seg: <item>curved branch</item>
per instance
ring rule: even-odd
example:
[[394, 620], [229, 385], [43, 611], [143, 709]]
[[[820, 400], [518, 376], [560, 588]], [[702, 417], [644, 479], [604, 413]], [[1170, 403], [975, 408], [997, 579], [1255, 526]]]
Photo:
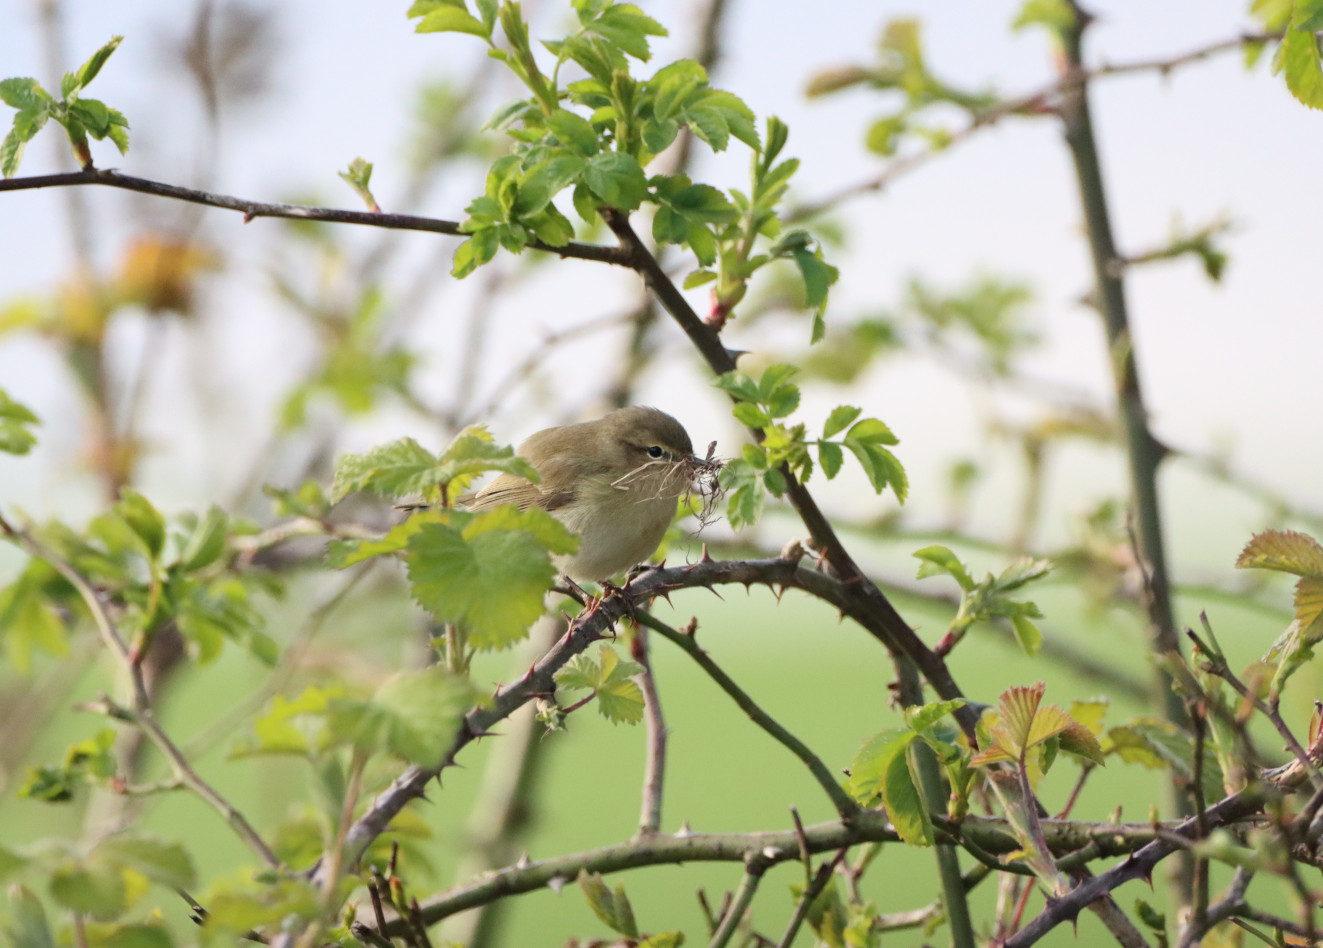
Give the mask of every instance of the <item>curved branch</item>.
[[[111, 169], [88, 168], [80, 171], [0, 180], [0, 192], [75, 186], [100, 185], [243, 213], [246, 222], [256, 218], [276, 218], [352, 224], [398, 230], [420, 231], [455, 236], [467, 236], [458, 222], [413, 215], [356, 211], [283, 203], [260, 202], [123, 174]], [[578, 259], [624, 266], [627, 258], [620, 248], [571, 242], [557, 248], [534, 239], [526, 246], [565, 258]]]
[[717, 665], [697, 643], [693, 635], [694, 623], [683, 633], [660, 621], [647, 612], [639, 611], [635, 617], [639, 624], [654, 630], [685, 652], [726, 692], [754, 723], [793, 753], [809, 770], [822, 788], [843, 820], [848, 821], [860, 810], [860, 806], [842, 787], [830, 770], [812, 750], [769, 715]]

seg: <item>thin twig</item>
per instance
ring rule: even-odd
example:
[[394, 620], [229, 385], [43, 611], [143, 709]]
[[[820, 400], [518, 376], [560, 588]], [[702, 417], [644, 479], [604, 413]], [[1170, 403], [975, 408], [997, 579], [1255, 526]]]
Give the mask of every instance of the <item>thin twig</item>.
[[769, 715], [697, 645], [693, 632], [697, 622], [693, 619], [684, 632], [675, 629], [657, 619], [648, 612], [640, 610], [636, 612], [638, 623], [656, 631], [689, 655], [708, 675], [749, 717], [755, 724], [788, 749], [805, 765], [827, 795], [842, 818], [848, 821], [861, 809], [842, 787], [830, 770], [812, 750]]
[[27, 531], [14, 527], [0, 515], [0, 534], [8, 537], [32, 556], [49, 564], [73, 586], [88, 609], [103, 642], [129, 680], [132, 704], [126, 709], [105, 698], [97, 703], [98, 709], [109, 716], [131, 723], [140, 728], [168, 760], [177, 778], [220, 813], [241, 839], [270, 867], [280, 866], [279, 860], [240, 811], [196, 772], [183, 754], [155, 720], [150, 705], [141, 665], [133, 660], [129, 647], [115, 626], [99, 596], [87, 578], [45, 546]]
[[[263, 217], [352, 224], [390, 229], [428, 232], [454, 236], [467, 236], [461, 229], [461, 222], [401, 214], [389, 214], [280, 203], [260, 202], [123, 174], [111, 169], [89, 168], [81, 171], [0, 179], [0, 192], [76, 186], [101, 185], [244, 213], [245, 221]], [[561, 257], [619, 265], [625, 265], [625, 256], [619, 248], [570, 242], [557, 248], [533, 239], [527, 246], [531, 249], [549, 252]]]
[[640, 625], [630, 642], [631, 656], [645, 669], [636, 678], [643, 696], [647, 751], [642, 790], [639, 832], [645, 834], [659, 832], [661, 824], [668, 730], [664, 719], [649, 652], [646, 628]]

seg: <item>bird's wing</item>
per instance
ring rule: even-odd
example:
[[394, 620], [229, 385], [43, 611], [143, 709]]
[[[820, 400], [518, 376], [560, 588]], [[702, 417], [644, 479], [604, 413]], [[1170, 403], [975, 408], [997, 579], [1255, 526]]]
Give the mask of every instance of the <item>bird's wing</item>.
[[549, 492], [523, 478], [507, 473], [499, 476], [478, 492], [460, 500], [471, 511], [487, 510], [503, 504], [514, 504], [520, 509], [536, 507], [552, 512], [573, 500], [574, 492], [569, 490]]

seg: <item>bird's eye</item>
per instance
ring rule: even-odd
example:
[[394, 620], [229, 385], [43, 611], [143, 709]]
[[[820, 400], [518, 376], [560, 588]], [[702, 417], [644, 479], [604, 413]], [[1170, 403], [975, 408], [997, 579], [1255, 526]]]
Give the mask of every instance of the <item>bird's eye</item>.
[[652, 445], [647, 448], [647, 453], [650, 458], [655, 459], [660, 459], [665, 455], [665, 451], [660, 445]]

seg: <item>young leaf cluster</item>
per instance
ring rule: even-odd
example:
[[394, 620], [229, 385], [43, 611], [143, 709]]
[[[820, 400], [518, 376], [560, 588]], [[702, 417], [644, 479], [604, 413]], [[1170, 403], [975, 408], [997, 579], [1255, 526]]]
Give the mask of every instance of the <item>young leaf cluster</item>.
[[572, 692], [587, 689], [592, 691], [588, 698], [596, 697], [600, 714], [614, 724], [623, 723], [634, 724], [642, 719], [644, 704], [641, 688], [631, 679], [645, 670], [635, 662], [621, 660], [615, 649], [604, 642], [600, 647], [596, 659], [585, 653], [577, 655], [555, 674], [558, 689]]
[[[262, 628], [264, 620], [252, 600], [258, 595], [280, 592], [272, 577], [257, 569], [234, 569], [229, 557], [229, 537], [250, 530], [213, 506], [200, 516], [190, 512], [179, 516], [172, 530], [163, 515], [142, 494], [125, 486], [112, 510], [93, 519], [83, 534], [56, 522], [37, 532], [40, 540], [120, 606], [117, 622], [135, 654], [144, 653], [156, 633], [171, 623], [179, 630], [195, 659], [204, 664], [219, 656], [225, 639], [235, 640], [263, 662], [274, 662], [278, 648]], [[66, 651], [64, 624], [58, 618], [64, 609], [80, 614], [85, 607], [66, 582], [49, 565], [33, 560], [14, 582], [0, 590], [0, 616], [14, 623], [13, 632], [24, 654], [35, 648], [59, 656]]]
[[1263, 662], [1276, 668], [1268, 691], [1271, 701], [1279, 696], [1286, 681], [1313, 656], [1313, 649], [1323, 638], [1323, 545], [1309, 535], [1293, 531], [1270, 530], [1253, 537], [1240, 554], [1235, 564], [1237, 568], [1263, 569], [1288, 573], [1298, 577], [1295, 588], [1293, 621], [1263, 658]]
[[[19, 874], [26, 883], [45, 876], [51, 900], [62, 908], [99, 922], [117, 922], [143, 898], [152, 884], [175, 889], [195, 889], [198, 877], [191, 858], [181, 845], [137, 830], [105, 835], [86, 847], [39, 845], [28, 851], [11, 851], [0, 847], [0, 881]], [[53, 945], [57, 943], [38, 897], [24, 884], [10, 888], [10, 919], [3, 934], [12, 939], [18, 929], [24, 938], [10, 943], [25, 945]], [[102, 929], [108, 944], [145, 945], [170, 944], [169, 936], [161, 924], [124, 923]]]
[[955, 728], [941, 725], [942, 719], [966, 703], [960, 699], [907, 708], [905, 712], [905, 727], [888, 729], [871, 736], [856, 754], [850, 768], [848, 791], [861, 804], [872, 805], [880, 800], [885, 804], [890, 821], [902, 839], [910, 845], [927, 846], [934, 842], [931, 816], [920, 792], [911, 747], [916, 740], [927, 744], [935, 753], [939, 762], [945, 767], [953, 788], [952, 801], [963, 801], [969, 790], [968, 753], [957, 747]]
[[33, 78], [11, 78], [0, 81], [0, 100], [16, 110], [11, 129], [0, 145], [0, 172], [6, 178], [12, 177], [18, 170], [26, 146], [42, 129], [49, 120], [64, 127], [80, 166], [85, 169], [93, 167], [88, 137], [97, 140], [110, 139], [123, 155], [128, 149], [128, 123], [123, 114], [98, 100], [82, 97], [83, 90], [96, 76], [123, 39], [116, 35], [88, 59], [77, 71], [63, 74], [60, 98], [53, 97]]
[[515, 455], [512, 447], [495, 444], [489, 432], [482, 425], [465, 428], [439, 455], [434, 455], [411, 438], [403, 438], [375, 448], [363, 455], [343, 455], [337, 463], [330, 499], [335, 503], [354, 492], [363, 491], [394, 500], [421, 495], [426, 503], [439, 503], [446, 507], [479, 475], [489, 472], [511, 473], [536, 483], [539, 475], [529, 462]]
[[349, 696], [339, 686], [325, 687], [310, 686], [292, 700], [276, 695], [267, 711], [254, 721], [253, 738], [234, 748], [233, 756], [292, 755], [315, 761], [346, 747], [366, 756], [381, 750], [419, 767], [436, 768], [442, 763], [453, 742], [464, 714], [480, 702], [480, 696], [469, 681], [435, 664], [424, 669], [395, 674], [367, 697]]
[[613, 891], [600, 874], [581, 869], [577, 879], [578, 883], [594, 913], [605, 924], [638, 948], [678, 948], [684, 941], [683, 934], [674, 930], [647, 936], [640, 935], [631, 904], [622, 885], [618, 885]]
[[937, 575], [948, 575], [955, 579], [961, 588], [961, 598], [957, 612], [949, 624], [947, 635], [937, 648], [939, 652], [949, 651], [974, 624], [1004, 618], [1010, 621], [1020, 645], [1029, 656], [1035, 655], [1043, 642], [1041, 633], [1032, 620], [1042, 618], [1042, 613], [1033, 602], [1017, 600], [1009, 595], [1029, 583], [1045, 576], [1053, 568], [1049, 561], [1025, 557], [1017, 560], [997, 575], [989, 574], [980, 582], [975, 582], [966, 567], [950, 549], [944, 546], [934, 545], [916, 551], [913, 555], [921, 561], [917, 576], [921, 579]]
[[728, 517], [735, 528], [758, 522], [768, 491], [780, 498], [787, 488], [785, 469], [802, 482], [809, 481], [814, 469], [813, 448], [826, 478], [833, 479], [842, 468], [845, 450], [852, 452], [877, 493], [890, 486], [902, 504], [907, 496], [908, 481], [901, 463], [887, 447], [899, 443], [888, 427], [877, 418], [860, 418], [861, 408], [839, 405], [828, 416], [820, 438], [808, 439], [806, 425], [783, 422], [799, 407], [800, 389], [789, 380], [799, 371], [793, 366], [781, 364], [768, 367], [758, 381], [737, 370], [722, 374], [714, 384], [734, 398], [733, 416], [760, 436], [757, 443], [744, 445], [742, 456], [727, 463], [720, 473], [720, 485], [729, 492]]

